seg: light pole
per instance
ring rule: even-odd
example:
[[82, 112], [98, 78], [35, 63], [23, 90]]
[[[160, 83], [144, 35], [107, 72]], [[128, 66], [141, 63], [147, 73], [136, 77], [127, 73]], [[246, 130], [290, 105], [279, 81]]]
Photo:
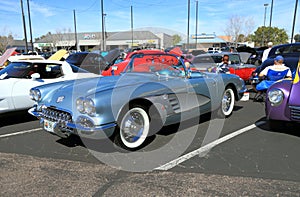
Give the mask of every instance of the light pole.
[[264, 16], [264, 28], [265, 26], [266, 20], [266, 16], [267, 6], [270, 4], [265, 3], [267, 4], [264, 4], [265, 9]]
[[28, 14], [29, 22], [30, 36], [31, 50], [34, 51], [33, 42], [32, 33], [31, 20], [30, 13], [30, 9], [29, 0], [27, 0]]
[[133, 48], [133, 7], [131, 4], [131, 38], [132, 36], [131, 41], [131, 48]]
[[271, 28], [272, 19], [273, 5], [273, 0], [271, 2], [270, 18], [269, 28], [270, 26]]
[[75, 38], [75, 44], [76, 50], [78, 53], [79, 49], [79, 44], [77, 34], [76, 19], [75, 9], [73, 10], [74, 18], [74, 24]]
[[197, 36], [198, 22], [198, 0], [196, 0], [196, 24], [195, 37], [196, 41], [195, 39], [195, 49], [197, 49]]
[[190, 16], [190, 0], [188, 0], [188, 16], [187, 31], [187, 47], [185, 48], [189, 49], [189, 30]]
[[294, 32], [296, 17], [297, 8], [298, 4], [298, 0], [296, 0], [294, 14], [293, 22], [292, 31], [291, 39], [291, 43], [293, 43]]
[[28, 46], [27, 39], [26, 26], [24, 12], [23, 6], [23, 2], [24, 1], [20, 0], [21, 6], [22, 15], [23, 25], [24, 32], [25, 42], [25, 53], [28, 53]]
[[101, 10], [102, 24], [102, 51], [105, 51], [106, 50], [105, 43], [105, 34], [104, 30], [105, 32], [104, 27], [104, 11], [103, 0], [101, 0]]
[[270, 4], [265, 3], [264, 5], [265, 9], [264, 16], [264, 23], [263, 27], [262, 31], [263, 29], [262, 36], [262, 47], [264, 44], [264, 40], [265, 42], [264, 38], [265, 40], [264, 36], [265, 24], [266, 20], [266, 16], [267, 6]]

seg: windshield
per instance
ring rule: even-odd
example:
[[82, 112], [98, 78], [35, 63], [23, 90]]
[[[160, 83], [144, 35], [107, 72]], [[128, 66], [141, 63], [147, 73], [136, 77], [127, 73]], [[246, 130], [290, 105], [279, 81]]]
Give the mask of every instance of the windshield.
[[176, 76], [182, 77], [186, 76], [186, 69], [182, 60], [176, 56], [168, 54], [137, 54], [132, 57], [132, 58], [125, 71], [127, 73], [137, 72], [139, 73], [143, 72], [144, 73], [154, 73], [158, 75], [164, 75], [178, 77]]
[[222, 61], [222, 56], [220, 55], [216, 56], [197, 56], [193, 59], [192, 63], [221, 63]]
[[30, 79], [32, 74], [35, 73], [39, 73], [41, 78], [46, 79], [56, 78], [62, 76], [61, 66], [60, 64], [48, 63], [42, 63], [22, 62], [11, 62], [7, 67], [0, 71], [0, 79], [17, 78], [26, 78]]
[[99, 71], [101, 69], [97, 66], [94, 67], [90, 66], [83, 66], [83, 68], [81, 68], [69, 63], [69, 64], [71, 67], [73, 72], [76, 73], [94, 73], [99, 75]]

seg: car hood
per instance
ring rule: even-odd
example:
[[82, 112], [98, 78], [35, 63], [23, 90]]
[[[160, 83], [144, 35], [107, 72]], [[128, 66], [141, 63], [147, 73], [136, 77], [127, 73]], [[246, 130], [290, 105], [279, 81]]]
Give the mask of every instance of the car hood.
[[[95, 93], [103, 92], [111, 90], [117, 88], [122, 88], [126, 86], [135, 86], [152, 81], [158, 80], [157, 76], [153, 74], [145, 74], [145, 76], [141, 76], [141, 74], [128, 73], [126, 76], [112, 76], [95, 78], [66, 81], [62, 83], [56, 83], [52, 85], [48, 85], [36, 87], [41, 90], [43, 99], [43, 103], [55, 106], [64, 108], [68, 108], [72, 107], [73, 101], [80, 97], [93, 97]], [[139, 80], [142, 78], [144, 80]]]
[[0, 58], [0, 66], [2, 66], [8, 59], [15, 51], [17, 48], [18, 47], [12, 47], [14, 48], [10, 48], [6, 50]]
[[218, 66], [217, 65], [217, 63], [193, 63], [193, 64], [196, 68], [198, 70], [202, 71], [206, 71], [210, 68]]
[[239, 53], [240, 55], [241, 61], [244, 63], [246, 63], [252, 54], [248, 52], [241, 52]]

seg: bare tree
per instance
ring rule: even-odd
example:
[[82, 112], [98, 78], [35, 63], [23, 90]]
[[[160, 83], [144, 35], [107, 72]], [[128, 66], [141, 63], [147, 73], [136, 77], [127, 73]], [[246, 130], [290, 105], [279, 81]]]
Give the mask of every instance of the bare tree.
[[13, 41], [14, 39], [12, 35], [12, 34], [7, 35], [9, 36], [0, 36], [0, 51], [3, 52], [8, 48], [8, 47], [13, 45]]
[[237, 43], [240, 35], [243, 34], [244, 34], [244, 38], [247, 38], [253, 30], [254, 26], [254, 22], [252, 18], [244, 18], [240, 16], [235, 15], [230, 18], [226, 27], [224, 31], [225, 31], [225, 33], [231, 37], [231, 41], [235, 43], [235, 46], [237, 46]]
[[73, 33], [71, 33], [71, 29], [69, 28], [64, 28], [61, 30], [57, 29], [56, 32], [56, 34], [52, 34], [51, 37], [52, 42], [56, 47], [60, 47], [64, 49], [69, 50], [75, 43]]
[[252, 17], [250, 18], [246, 18], [245, 20], [244, 27], [244, 31], [245, 39], [249, 39], [249, 37], [254, 29], [255, 27], [255, 23], [253, 18]]
[[13, 43], [14, 39], [12, 34], [11, 32], [7, 33], [7, 29], [5, 28], [1, 31], [0, 36], [0, 52], [4, 52], [7, 48], [8, 47], [13, 45]]

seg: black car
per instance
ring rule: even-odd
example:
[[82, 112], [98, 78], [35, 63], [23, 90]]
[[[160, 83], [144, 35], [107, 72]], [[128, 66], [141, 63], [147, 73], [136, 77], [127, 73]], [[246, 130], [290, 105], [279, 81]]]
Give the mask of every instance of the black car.
[[[108, 54], [103, 57], [100, 53], [90, 52], [78, 52], [70, 54], [66, 59], [66, 61], [70, 64], [84, 69], [88, 71], [96, 74], [100, 74], [102, 70], [104, 70], [108, 67], [118, 58], [120, 54], [120, 50], [119, 49], [115, 49], [109, 52], [108, 53]], [[112, 62], [112, 63], [108, 63], [108, 62]]]
[[251, 55], [247, 61], [246, 63], [249, 64], [253, 64], [257, 66], [260, 66], [262, 62], [261, 60], [264, 48], [265, 49], [267, 48], [265, 47], [258, 48], [254, 48], [247, 46], [241, 46], [236, 48], [236, 50], [239, 52], [246, 52], [251, 53]]
[[273, 65], [274, 63], [274, 58], [278, 55], [280, 55], [284, 57], [284, 62], [285, 66], [287, 66], [291, 69], [293, 76], [293, 78], [297, 67], [300, 55], [300, 42], [296, 42], [298, 43], [285, 44], [273, 46], [269, 53], [268, 58], [256, 69], [255, 73], [259, 73], [265, 68], [270, 65]]
[[100, 54], [96, 53], [88, 52], [77, 52], [69, 55], [66, 59], [66, 60], [69, 64], [77, 66], [82, 68], [93, 73], [99, 74], [101, 69], [100, 64], [101, 66], [101, 58]]

